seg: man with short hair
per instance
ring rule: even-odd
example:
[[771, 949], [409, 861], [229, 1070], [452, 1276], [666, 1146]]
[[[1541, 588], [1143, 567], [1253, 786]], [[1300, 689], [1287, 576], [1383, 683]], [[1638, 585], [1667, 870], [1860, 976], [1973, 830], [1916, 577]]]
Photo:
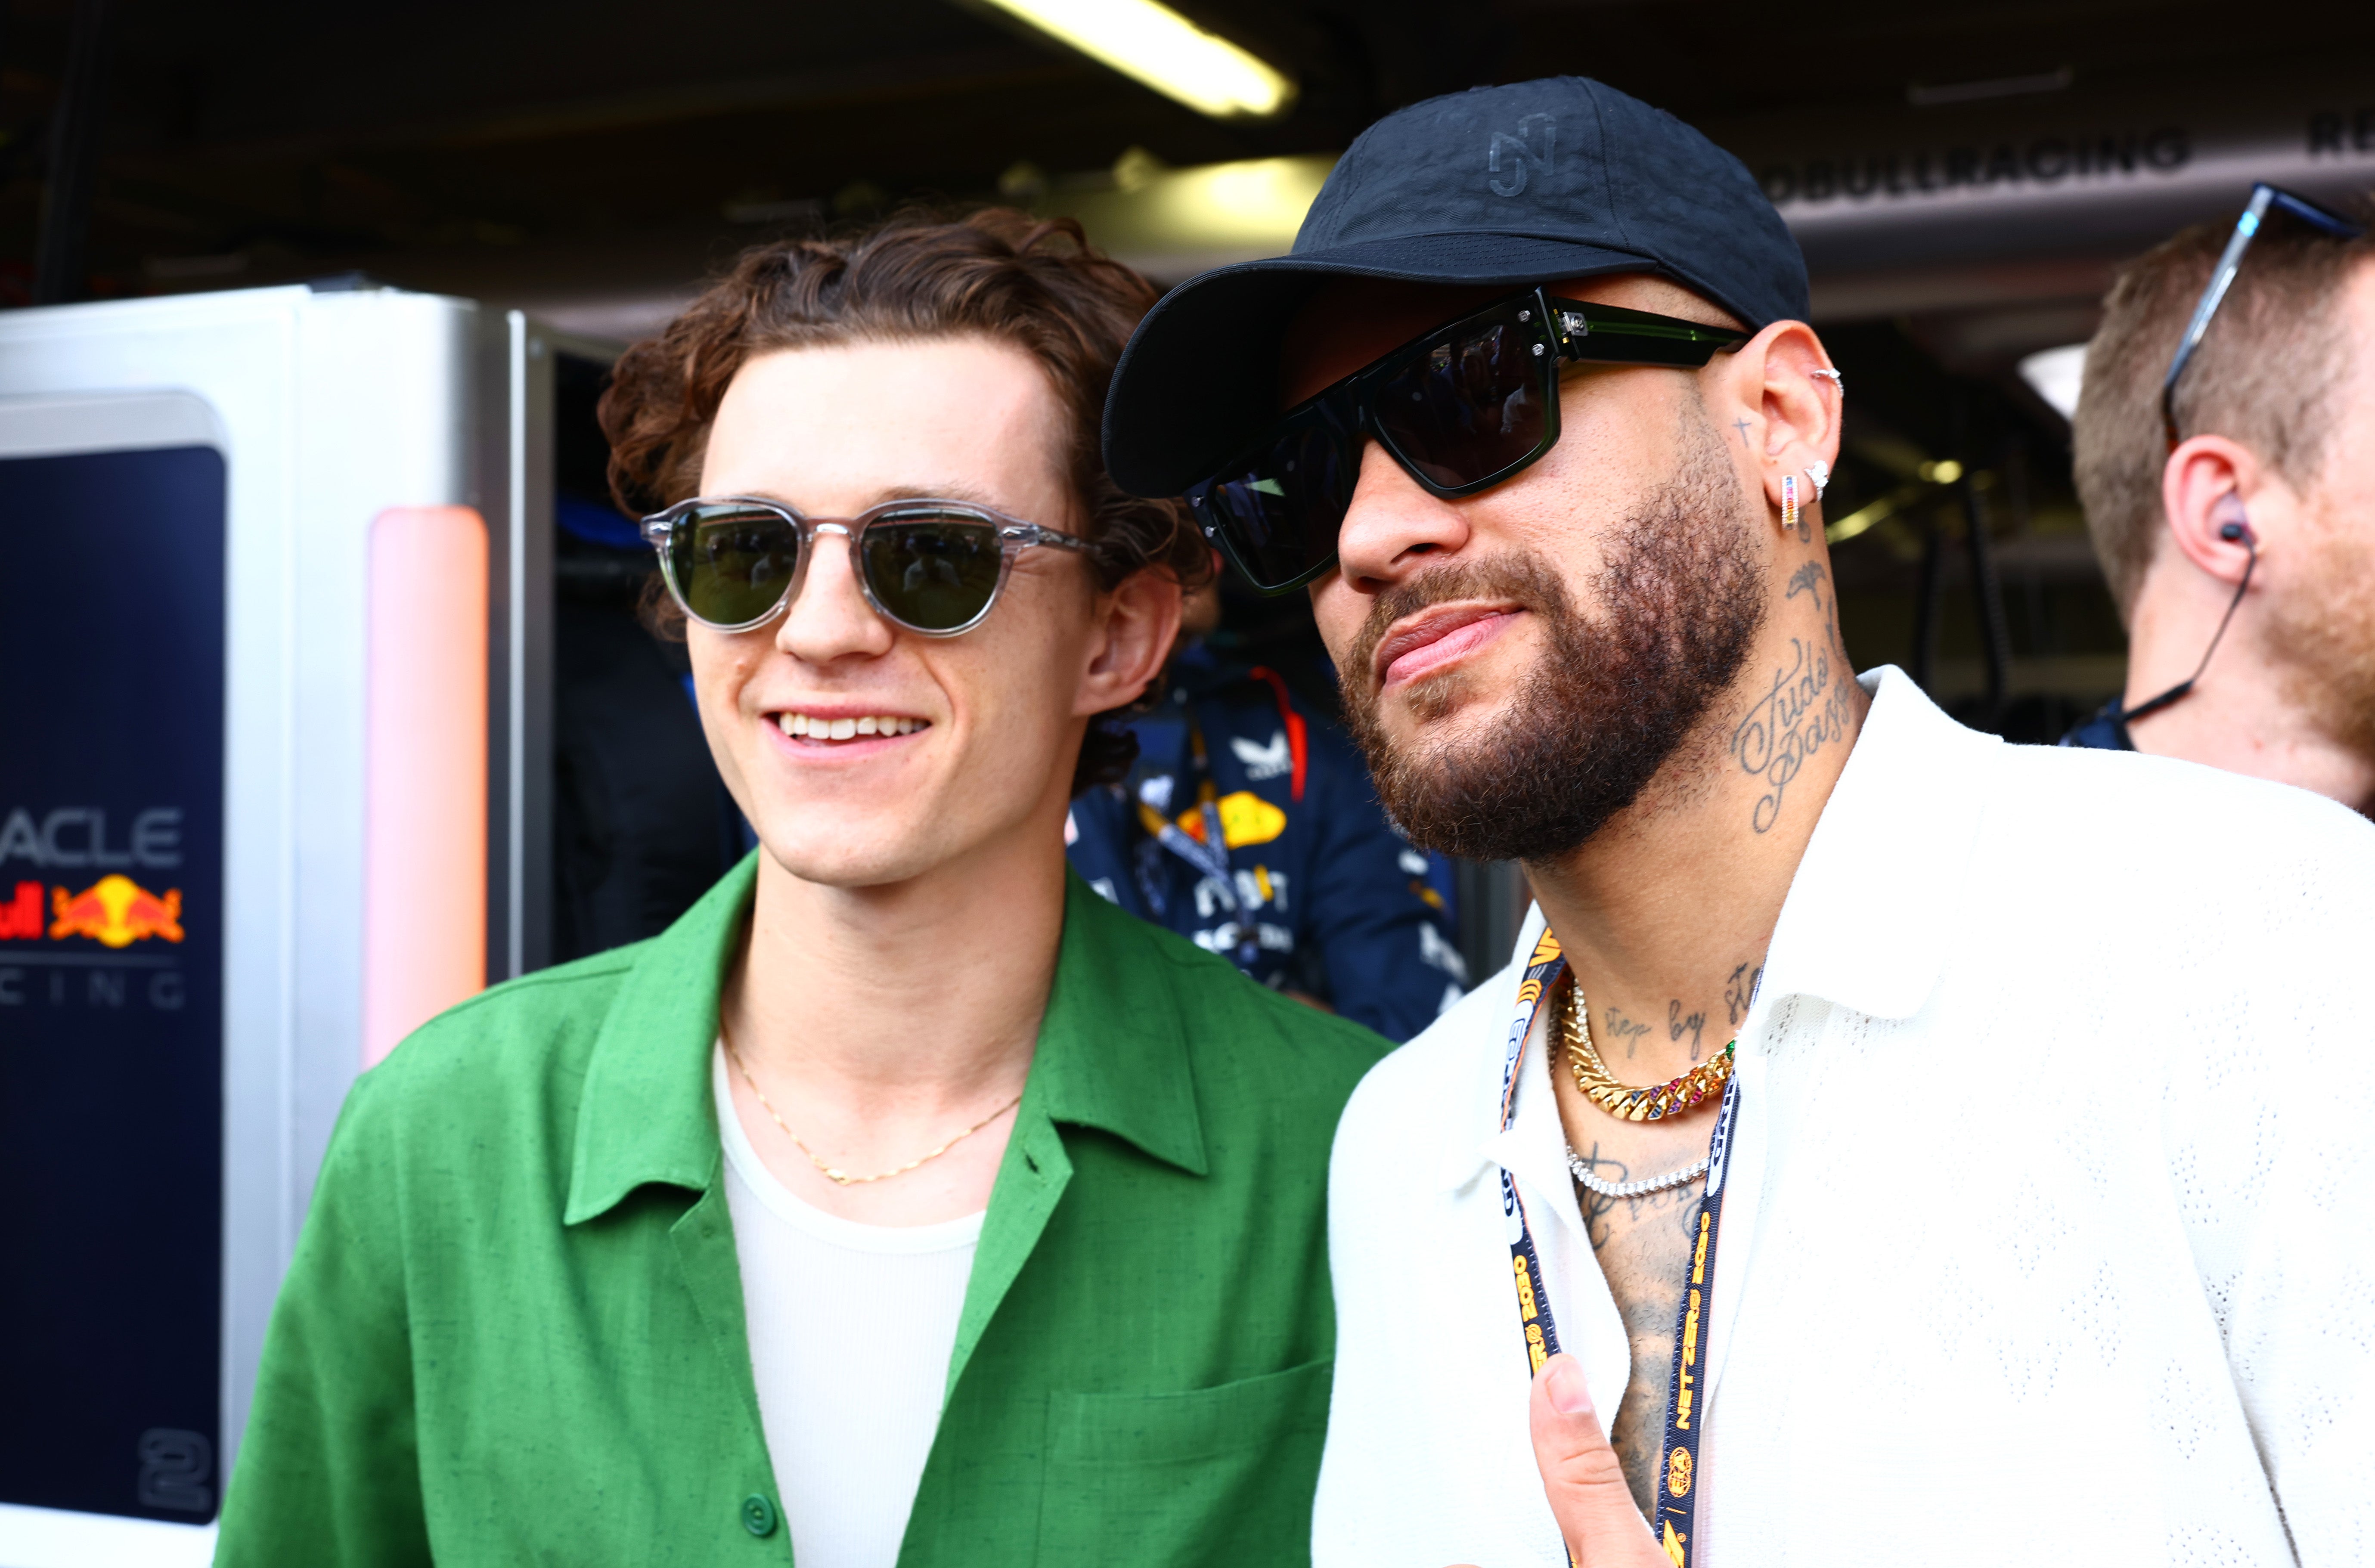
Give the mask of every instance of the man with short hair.
[[1481, 89], [1406, 108], [1366, 131], [1330, 175], [1289, 256], [1213, 272], [1169, 294], [1132, 339], [1105, 415], [1109, 467], [1140, 494], [1185, 493], [1235, 567], [1273, 591], [1306, 584], [1385, 806], [1420, 844], [1522, 862], [1539, 899], [1511, 965], [1365, 1078], [1339, 1127], [1330, 1189], [1340, 1354], [1313, 1535], [1318, 1565], [1585, 1564], [2358, 1562], [2375, 1534], [2375, 1075], [2352, 974], [2375, 930], [2375, 827], [2306, 793], [2151, 759], [2012, 746], [1954, 724], [1897, 670], [1850, 671], [1816, 505], [1838, 442], [1843, 388], [1807, 315], [1800, 253], [1747, 171], [1684, 125], [1600, 84], [1571, 78]]
[[2074, 430], [2075, 476], [2098, 556], [2130, 633], [2126, 690], [2064, 743], [2177, 757], [2310, 788], [2364, 813], [2375, 808], [2375, 242], [2356, 222], [2263, 185], [2244, 225], [2189, 228], [2126, 268], [2107, 298], [2103, 323], [2090, 344]]
[[1328, 1137], [1382, 1041], [1246, 981], [1221, 960], [1116, 910], [1067, 873], [1061, 835], [1069, 799], [1128, 765], [1119, 722], [1161, 670], [1204, 549], [1170, 507], [1121, 495], [1097, 462], [1096, 419], [1116, 356], [1153, 291], [1065, 226], [998, 212], [755, 248], [662, 334], [623, 358], [603, 407], [621, 500], [662, 508], [644, 522], [686, 630], [700, 714], [715, 760], [762, 846], [660, 937], [502, 985], [426, 1025], [351, 1091], [272, 1322], [216, 1560], [231, 1565], [692, 1565], [794, 1562], [805, 1568], [1303, 1562], [1333, 1351], [1321, 1205]]

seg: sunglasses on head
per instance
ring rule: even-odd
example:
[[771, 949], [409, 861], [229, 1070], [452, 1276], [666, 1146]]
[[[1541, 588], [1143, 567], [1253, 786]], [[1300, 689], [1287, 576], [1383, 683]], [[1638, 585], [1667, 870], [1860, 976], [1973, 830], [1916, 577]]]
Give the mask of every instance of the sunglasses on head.
[[1018, 555], [1037, 545], [1082, 552], [1090, 547], [1078, 537], [1020, 521], [970, 502], [919, 499], [885, 502], [847, 519], [810, 519], [782, 503], [756, 497], [687, 500], [643, 520], [640, 531], [656, 548], [669, 594], [691, 619], [719, 631], [738, 632], [762, 626], [787, 607], [803, 580], [818, 535], [831, 533], [847, 539], [861, 592], [874, 612], [902, 628], [927, 636], [951, 636], [970, 630], [987, 616]]
[[2181, 442], [2174, 401], [2179, 382], [2232, 283], [2251, 246], [2271, 208], [2287, 213], [2328, 237], [2345, 241], [2357, 239], [2366, 232], [2363, 226], [2294, 194], [2263, 182], [2257, 183], [2198, 302], [2166, 373], [2161, 394], [2161, 410], [2167, 444], [2172, 452]]
[[1259, 592], [1277, 595], [1306, 584], [1336, 564], [1338, 535], [1353, 491], [1365, 442], [1373, 438], [1413, 480], [1435, 496], [1454, 500], [1486, 489], [1541, 459], [1559, 440], [1558, 374], [1566, 363], [1699, 367], [1750, 340], [1746, 334], [1621, 307], [1556, 299], [1538, 287], [1507, 298], [1416, 337], [1283, 414], [1256, 443], [1187, 494], [1205, 534]]

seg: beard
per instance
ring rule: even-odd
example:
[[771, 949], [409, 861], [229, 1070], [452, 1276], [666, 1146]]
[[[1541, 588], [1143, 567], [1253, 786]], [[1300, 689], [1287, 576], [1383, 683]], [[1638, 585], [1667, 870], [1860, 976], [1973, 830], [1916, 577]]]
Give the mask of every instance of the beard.
[[[1611, 532], [1611, 551], [1590, 585], [1602, 611], [1596, 619], [1579, 613], [1553, 562], [1523, 549], [1444, 566], [1380, 593], [1357, 640], [1346, 685], [1347, 725], [1366, 759], [1384, 808], [1416, 845], [1474, 860], [1547, 860], [1573, 852], [1635, 803], [1737, 676], [1764, 621], [1765, 591], [1742, 486], [1725, 451], [1702, 422], [1686, 419], [1675, 477]], [[1373, 675], [1375, 652], [1396, 622], [1434, 604], [1466, 598], [1506, 600], [1526, 608], [1544, 630], [1545, 644], [1496, 728], [1470, 737], [1396, 743], [1383, 731]], [[1474, 690], [1477, 678], [1459, 667], [1411, 683], [1403, 699], [1421, 729], [1450, 713]]]
[[2271, 595], [2266, 639], [2284, 669], [2284, 693], [2324, 736], [2362, 759], [2375, 759], [2375, 548], [2357, 520], [2329, 520], [2322, 533], [2310, 535], [2310, 569], [2302, 572], [2301, 590], [2290, 595]]

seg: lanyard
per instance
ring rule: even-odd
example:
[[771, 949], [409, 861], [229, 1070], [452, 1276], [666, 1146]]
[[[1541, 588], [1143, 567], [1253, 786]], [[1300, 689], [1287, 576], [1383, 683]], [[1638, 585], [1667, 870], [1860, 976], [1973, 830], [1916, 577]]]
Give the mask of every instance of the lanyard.
[[[1238, 906], [1204, 737], [1191, 710], [1182, 714], [1188, 749], [1187, 766], [1138, 783], [1136, 802], [1141, 826], [1159, 844], [1218, 884], [1217, 891], [1223, 907], [1234, 915]], [[1184, 775], [1196, 785], [1197, 808], [1205, 832], [1200, 843], [1169, 819], [1176, 796], [1176, 782]]]
[[1711, 1311], [1715, 1258], [1729, 1148], [1740, 1095], [1737, 1072], [1727, 1083], [1709, 1148], [1709, 1164], [1697, 1216], [1691, 1272], [1677, 1315], [1673, 1374], [1670, 1384], [1667, 1419], [1661, 1450], [1665, 1464], [1656, 1482], [1661, 1548], [1679, 1568], [1688, 1568], [1693, 1557], [1691, 1544], [1697, 1491], [1700, 1424], [1698, 1418], [1701, 1326]]
[[1199, 802], [1199, 810], [1206, 836], [1201, 843], [1163, 815], [1161, 811], [1141, 801], [1139, 808], [1141, 824], [1154, 840], [1218, 884], [1217, 893], [1224, 908], [1234, 914], [1238, 907], [1221, 820], [1215, 801], [1205, 799]]
[[[1679, 1306], [1656, 1511], [1660, 1547], [1677, 1568], [1688, 1568], [1693, 1559], [1700, 1431], [1701, 1324], [1711, 1313], [1715, 1257], [1729, 1147], [1738, 1105], [1739, 1081], [1736, 1074], [1728, 1081], [1710, 1143], [1709, 1164], [1697, 1218], [1690, 1274]], [[1505, 1166], [1499, 1173], [1506, 1230], [1530, 1370], [1535, 1373], [1560, 1347], [1543, 1271], [1513, 1176]], [[1566, 966], [1556, 937], [1546, 926], [1521, 978], [1506, 1051], [1499, 1126], [1504, 1133], [1511, 1126], [1525, 1047], [1542, 998], [1558, 981]]]

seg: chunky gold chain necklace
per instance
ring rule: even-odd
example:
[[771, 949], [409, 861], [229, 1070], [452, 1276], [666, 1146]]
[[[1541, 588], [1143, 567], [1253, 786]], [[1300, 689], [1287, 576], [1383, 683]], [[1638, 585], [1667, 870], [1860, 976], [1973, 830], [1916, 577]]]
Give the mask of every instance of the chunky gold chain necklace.
[[1713, 1058], [1660, 1085], [1629, 1087], [1612, 1075], [1590, 1040], [1587, 1011], [1580, 998], [1579, 987], [1571, 977], [1562, 995], [1559, 1016], [1568, 1058], [1577, 1088], [1588, 1100], [1611, 1115], [1632, 1122], [1652, 1121], [1687, 1112], [1721, 1094], [1732, 1071], [1736, 1041], [1728, 1042]]
[[925, 1155], [893, 1170], [865, 1175], [850, 1174], [826, 1162], [792, 1129], [765, 1096], [721, 1025], [720, 1039], [726, 1050], [761, 1105], [820, 1173], [837, 1185], [847, 1185], [878, 1182], [913, 1171], [949, 1151], [955, 1145], [1015, 1107], [1022, 1097], [1021, 1092], [979, 1121], [967, 1127]]

